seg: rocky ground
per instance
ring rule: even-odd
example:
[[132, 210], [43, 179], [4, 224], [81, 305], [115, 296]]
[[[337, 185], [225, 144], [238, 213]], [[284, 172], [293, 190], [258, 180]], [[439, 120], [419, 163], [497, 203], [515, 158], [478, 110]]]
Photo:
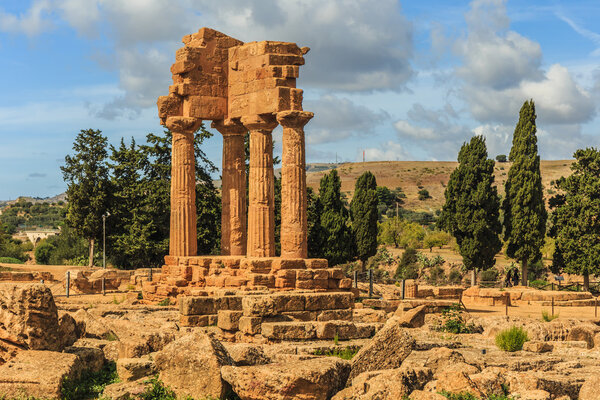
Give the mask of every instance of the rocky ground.
[[[142, 305], [134, 294], [91, 295], [55, 298], [45, 285], [32, 283], [1, 283], [0, 288], [0, 398], [105, 398], [109, 399], [168, 398], [169, 389], [181, 398], [210, 399], [331, 399], [339, 400], [408, 399], [598, 399], [600, 356], [600, 320], [566, 318], [567, 312], [550, 322], [544, 322], [539, 313], [531, 318], [477, 313], [460, 313], [461, 324], [476, 333], [455, 334], [439, 330], [449, 320], [439, 314], [428, 313], [428, 306], [387, 310], [356, 306], [354, 319], [379, 324], [380, 328], [372, 338], [351, 340], [291, 341], [254, 340], [250, 343], [236, 343], [218, 327], [184, 328], [179, 325], [179, 310], [174, 306]], [[522, 350], [514, 352], [499, 351], [494, 339], [497, 333], [513, 326], [524, 327], [529, 337]], [[94, 390], [80, 389], [86, 382], [97, 382]]]

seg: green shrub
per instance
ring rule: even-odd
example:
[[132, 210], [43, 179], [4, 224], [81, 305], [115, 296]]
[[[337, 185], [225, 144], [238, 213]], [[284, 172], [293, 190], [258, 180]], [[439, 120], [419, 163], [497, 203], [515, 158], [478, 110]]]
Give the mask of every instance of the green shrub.
[[431, 197], [427, 189], [420, 189], [418, 193], [418, 199], [422, 201], [427, 199], [431, 198]]
[[107, 385], [117, 382], [118, 378], [115, 362], [109, 362], [98, 372], [84, 371], [79, 378], [74, 380], [66, 379], [63, 383], [61, 389], [61, 399], [68, 400], [76, 400], [92, 398], [97, 398], [102, 392]]
[[452, 268], [449, 273], [448, 276], [448, 281], [449, 283], [457, 285], [461, 283], [462, 281], [463, 276], [461, 272], [458, 268]]
[[530, 282], [529, 281], [529, 286], [538, 289], [540, 289], [548, 285], [549, 283], [548, 281], [544, 280], [534, 280]]
[[504, 351], [511, 352], [522, 350], [524, 343], [529, 340], [527, 332], [523, 328], [514, 326], [509, 329], [504, 330], [497, 334], [495, 338], [495, 341], [498, 348]]
[[436, 285], [443, 284], [447, 281], [446, 276], [444, 269], [440, 266], [436, 266], [431, 268], [430, 267], [429, 274], [427, 277], [427, 283], [430, 285]]
[[398, 264], [395, 275], [396, 279], [416, 279], [418, 276], [418, 269], [417, 265], [418, 259], [418, 254], [415, 248], [409, 247], [404, 252]]
[[0, 263], [13, 264], [21, 264], [22, 262], [21, 260], [11, 257], [0, 257]]
[[53, 244], [45, 240], [36, 247], [35, 252], [35, 259], [37, 264], [41, 264], [48, 265], [53, 252], [56, 248]]
[[542, 320], [546, 322], [550, 322], [555, 319], [559, 317], [559, 315], [557, 314], [551, 314], [547, 311], [545, 310], [543, 311], [542, 312]]
[[497, 281], [499, 274], [498, 270], [495, 268], [491, 268], [487, 270], [485, 270], [480, 272], [480, 280], [486, 282], [493, 282]]

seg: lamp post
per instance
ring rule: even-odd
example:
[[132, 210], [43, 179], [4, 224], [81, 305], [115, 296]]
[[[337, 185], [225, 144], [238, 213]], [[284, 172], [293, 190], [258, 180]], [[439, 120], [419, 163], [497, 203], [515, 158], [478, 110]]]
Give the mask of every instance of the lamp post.
[[103, 215], [102, 214], [103, 224], [103, 267], [105, 270], [106, 266], [106, 218], [111, 215], [109, 214], [111, 213], [107, 212]]

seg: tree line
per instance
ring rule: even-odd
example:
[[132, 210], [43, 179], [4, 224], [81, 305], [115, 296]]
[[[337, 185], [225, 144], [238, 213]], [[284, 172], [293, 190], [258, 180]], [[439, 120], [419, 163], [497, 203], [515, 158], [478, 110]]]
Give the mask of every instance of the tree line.
[[[67, 211], [61, 235], [47, 239], [36, 248], [36, 258], [39, 263], [53, 264], [72, 263], [82, 264], [86, 258], [88, 266], [99, 265], [100, 250], [106, 239], [106, 255], [109, 263], [121, 268], [161, 266], [169, 247], [171, 148], [172, 132], [164, 131], [163, 135], [147, 134], [145, 144], [138, 145], [133, 138], [128, 143], [122, 138], [118, 146], [109, 145], [108, 140], [99, 130], [81, 130], [73, 143], [73, 154], [65, 156], [65, 163], [61, 168], [67, 187]], [[335, 169], [321, 179], [318, 195], [308, 188], [308, 249], [310, 257], [325, 258], [333, 265], [356, 259], [365, 260], [376, 253], [377, 246], [378, 197], [375, 177], [369, 171], [358, 179], [353, 201], [347, 208], [340, 191], [341, 181]], [[213, 134], [201, 127], [195, 134], [197, 225], [199, 254], [218, 254], [220, 248], [221, 196], [210, 177], [218, 170], [202, 150], [202, 143]], [[275, 183], [276, 241], [280, 235], [280, 223], [281, 184], [278, 178]]]
[[496, 256], [505, 245], [507, 257], [513, 258], [520, 263], [522, 283], [527, 283], [529, 266], [541, 262], [546, 233], [556, 241], [551, 270], [555, 273], [565, 272], [584, 276], [584, 286], [589, 289], [589, 274], [600, 275], [600, 190], [600, 152], [593, 148], [575, 151], [575, 161], [571, 167], [573, 174], [553, 182], [558, 194], [549, 199], [550, 217], [546, 209], [540, 170], [540, 159], [537, 146], [535, 105], [532, 99], [523, 104], [514, 133], [509, 159], [512, 163], [505, 186], [505, 196], [502, 202], [494, 184], [494, 161], [488, 158], [485, 140], [482, 136], [475, 136], [461, 147], [458, 157], [459, 166], [452, 173], [445, 192], [445, 201], [438, 225], [455, 236], [465, 267], [470, 270], [486, 270], [494, 266]]

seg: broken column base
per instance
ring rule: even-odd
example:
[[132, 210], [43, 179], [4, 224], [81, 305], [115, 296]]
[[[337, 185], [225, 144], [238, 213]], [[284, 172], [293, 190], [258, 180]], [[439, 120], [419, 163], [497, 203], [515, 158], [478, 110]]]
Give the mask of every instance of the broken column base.
[[327, 260], [321, 259], [252, 258], [241, 256], [203, 256], [183, 257], [165, 256], [165, 263], [160, 274], [155, 274], [151, 282], [142, 282], [144, 300], [157, 301], [170, 297], [176, 298], [180, 295], [194, 295], [212, 288], [227, 288], [248, 291], [272, 290], [276, 291], [295, 290], [336, 291], [351, 290], [352, 280], [346, 277], [340, 268], [329, 268]]

